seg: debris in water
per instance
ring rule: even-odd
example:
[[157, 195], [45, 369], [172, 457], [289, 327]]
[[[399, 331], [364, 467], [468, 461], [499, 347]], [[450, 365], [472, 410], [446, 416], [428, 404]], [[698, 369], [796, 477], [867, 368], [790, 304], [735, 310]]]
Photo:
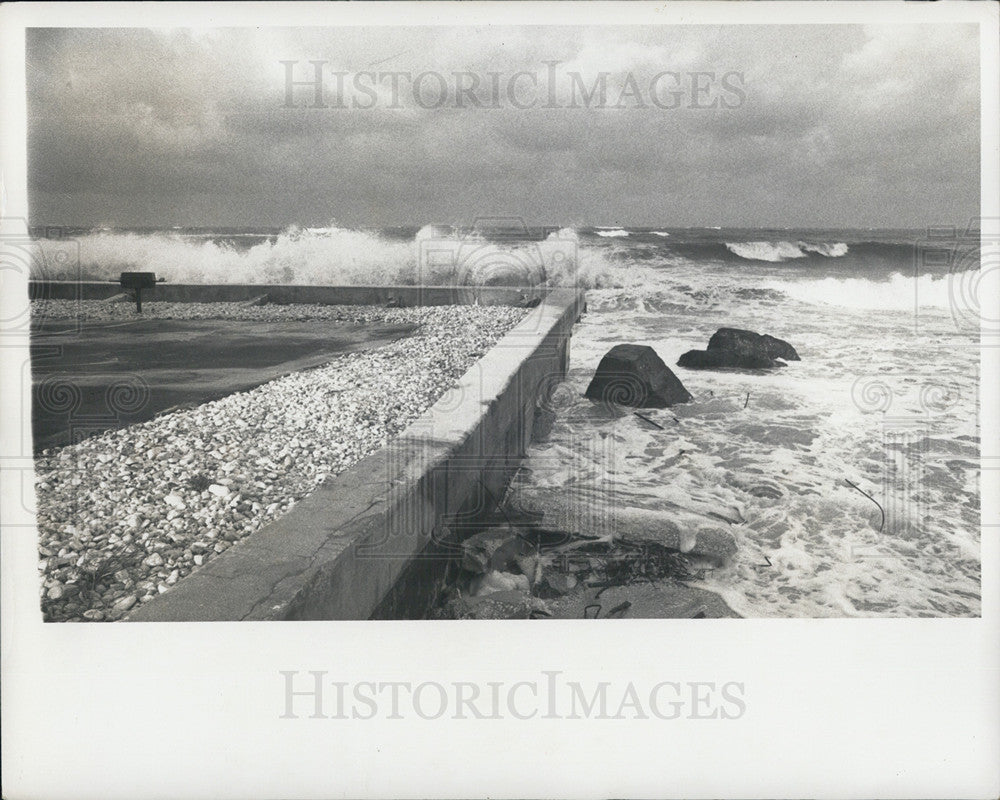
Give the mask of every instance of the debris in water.
[[845, 479], [846, 483], [858, 491], [872, 501], [879, 509], [881, 513], [881, 521], [879, 529], [879, 533], [883, 531], [885, 520], [885, 512], [882, 506], [871, 495], [864, 491], [850, 480]]
[[634, 415], [647, 422], [660, 430], [664, 430], [664, 427], [658, 423], [646, 416], [637, 412], [634, 412]]

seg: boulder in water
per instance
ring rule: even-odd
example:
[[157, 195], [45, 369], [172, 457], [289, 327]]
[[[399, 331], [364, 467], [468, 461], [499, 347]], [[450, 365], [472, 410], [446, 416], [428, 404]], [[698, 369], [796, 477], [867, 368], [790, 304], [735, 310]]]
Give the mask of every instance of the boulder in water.
[[614, 347], [603, 357], [585, 394], [588, 398], [612, 404], [641, 408], [662, 408], [691, 401], [693, 398], [676, 376], [650, 346], [621, 344]]
[[693, 369], [767, 369], [786, 366], [783, 362], [775, 360], [765, 355], [757, 354], [743, 353], [727, 350], [692, 350], [683, 354], [677, 362], [678, 366]]
[[749, 330], [730, 328], [720, 328], [710, 339], [707, 349], [711, 351], [727, 351], [749, 356], [757, 356], [770, 359], [801, 360], [794, 348], [790, 343], [766, 334], [761, 335]]
[[719, 328], [711, 338], [706, 350], [692, 350], [683, 354], [677, 362], [679, 366], [694, 369], [767, 369], [786, 366], [784, 362], [776, 359], [801, 360], [793, 346], [787, 342], [768, 335], [761, 335], [749, 330], [730, 328]]
[[786, 341], [764, 334], [762, 337], [771, 356], [777, 359], [783, 359], [787, 361], [800, 361], [801, 359], [792, 345]]

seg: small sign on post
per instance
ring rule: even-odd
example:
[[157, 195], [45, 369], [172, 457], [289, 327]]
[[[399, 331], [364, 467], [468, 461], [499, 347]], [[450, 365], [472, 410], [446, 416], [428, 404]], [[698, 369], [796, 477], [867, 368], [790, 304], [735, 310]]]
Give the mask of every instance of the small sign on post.
[[120, 278], [120, 283], [123, 289], [134, 290], [137, 307], [137, 313], [141, 313], [142, 309], [141, 302], [141, 295], [142, 289], [155, 287], [157, 280], [154, 272], [122, 272]]

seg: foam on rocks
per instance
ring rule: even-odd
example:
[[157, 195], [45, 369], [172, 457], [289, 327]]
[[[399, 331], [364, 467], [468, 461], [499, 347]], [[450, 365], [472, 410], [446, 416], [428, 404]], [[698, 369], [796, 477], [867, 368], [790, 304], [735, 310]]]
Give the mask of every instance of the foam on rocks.
[[[48, 621], [112, 621], [169, 590], [204, 563], [288, 511], [326, 478], [340, 473], [381, 447], [429, 408], [474, 363], [527, 313], [525, 309], [503, 306], [446, 306], [393, 309], [361, 306], [151, 303], [142, 306], [146, 318], [277, 320], [323, 319], [350, 322], [418, 323], [421, 327], [411, 336], [378, 349], [340, 355], [325, 366], [288, 375], [261, 386], [190, 409], [182, 409], [127, 428], [105, 432], [73, 445], [44, 452], [36, 460], [42, 615]], [[125, 305], [95, 301], [73, 302], [42, 301], [32, 311], [47, 318], [120, 319], [136, 316]]]

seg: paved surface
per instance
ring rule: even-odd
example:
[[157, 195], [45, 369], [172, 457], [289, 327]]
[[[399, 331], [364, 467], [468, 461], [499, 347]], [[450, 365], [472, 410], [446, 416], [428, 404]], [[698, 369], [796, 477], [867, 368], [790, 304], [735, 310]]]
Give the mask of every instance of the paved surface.
[[36, 451], [73, 442], [98, 432], [141, 422], [174, 407], [194, 406], [240, 391], [244, 391], [288, 373], [324, 364], [339, 354], [380, 347], [410, 334], [418, 326], [405, 324], [353, 324], [319, 320], [269, 323], [223, 320], [144, 320], [112, 323], [53, 320], [32, 326], [32, 426]]

